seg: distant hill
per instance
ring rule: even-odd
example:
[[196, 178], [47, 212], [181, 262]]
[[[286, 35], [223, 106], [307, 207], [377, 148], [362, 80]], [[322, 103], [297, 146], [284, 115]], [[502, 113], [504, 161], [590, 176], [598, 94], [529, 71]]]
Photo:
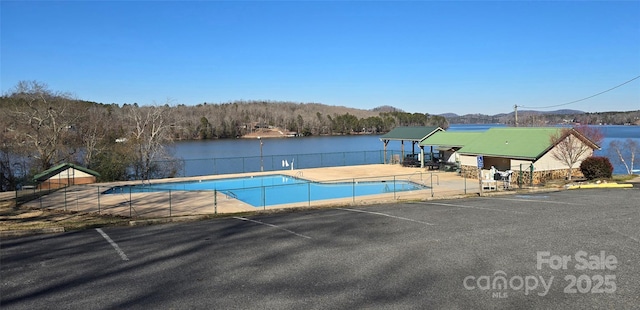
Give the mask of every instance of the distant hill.
[[384, 113], [393, 112], [404, 112], [403, 110], [392, 106], [386, 105], [382, 105], [384, 106], [381, 106], [371, 109], [371, 111], [376, 112]]
[[451, 118], [459, 117], [459, 115], [454, 113], [445, 113], [443, 114], [439, 114], [439, 115], [444, 117], [448, 119]]
[[[593, 124], [633, 124], [640, 120], [640, 111], [614, 112], [600, 112], [590, 113], [578, 110], [564, 109], [552, 111], [518, 110], [518, 124], [524, 126], [541, 126], [568, 123]], [[450, 124], [489, 124], [494, 123], [511, 124], [515, 124], [515, 116], [513, 112], [492, 115], [478, 114], [468, 114], [460, 116], [453, 113], [439, 114], [446, 117]]]
[[[584, 111], [567, 109], [560, 109], [562, 110], [548, 111], [524, 110], [518, 110], [519, 115], [520, 114], [524, 114], [549, 115], [569, 115], [582, 114], [586, 113]], [[514, 111], [509, 113], [505, 115], [514, 115]]]

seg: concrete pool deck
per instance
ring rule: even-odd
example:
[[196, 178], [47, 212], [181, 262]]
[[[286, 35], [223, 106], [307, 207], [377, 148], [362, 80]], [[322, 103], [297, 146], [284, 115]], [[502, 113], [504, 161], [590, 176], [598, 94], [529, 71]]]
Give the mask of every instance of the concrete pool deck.
[[444, 172], [422, 168], [403, 167], [396, 164], [376, 164], [371, 165], [348, 166], [246, 173], [150, 180], [151, 184], [171, 182], [207, 180], [275, 174], [282, 174], [318, 182], [358, 182], [387, 180], [409, 181], [424, 185], [426, 189], [345, 198], [295, 203], [263, 207], [255, 207], [220, 192], [216, 194], [212, 191], [179, 191], [142, 193], [100, 194], [111, 187], [126, 185], [139, 185], [141, 181], [105, 183], [69, 187], [27, 203], [28, 207], [55, 209], [71, 211], [119, 215], [134, 218], [150, 218], [247, 212], [287, 208], [356, 205], [372, 204], [398, 201], [423, 200], [467, 195], [479, 192], [478, 179], [466, 179], [454, 172]]

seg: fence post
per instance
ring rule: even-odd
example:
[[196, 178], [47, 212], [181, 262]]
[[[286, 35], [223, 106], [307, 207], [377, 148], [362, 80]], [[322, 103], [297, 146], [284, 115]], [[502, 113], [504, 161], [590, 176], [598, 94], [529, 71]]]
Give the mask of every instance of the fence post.
[[533, 162], [530, 166], [530, 187], [533, 187], [533, 179], [534, 169]]
[[184, 159], [182, 161], [182, 176], [185, 177], [187, 176], [187, 161], [188, 160]]
[[310, 192], [310, 186], [311, 182], [307, 182], [308, 196], [308, 205], [310, 208], [310, 203], [311, 199], [310, 194], [311, 190]]
[[356, 178], [352, 179], [352, 201], [355, 205], [355, 179]]
[[463, 174], [464, 184], [464, 193], [466, 196], [467, 192], [467, 181], [466, 174]]
[[129, 188], [129, 198], [130, 214], [129, 216], [131, 219], [132, 215], [132, 193], [131, 195], [132, 190], [130, 185], [128, 186]]
[[169, 190], [169, 216], [172, 217], [172, 197], [171, 190]]
[[265, 185], [261, 186], [261, 193], [263, 206], [263, 210], [266, 210], [266, 199], [265, 186], [263, 186]]
[[100, 196], [100, 186], [98, 186], [98, 194], [97, 198], [98, 202], [98, 214], [101, 214]]
[[217, 214], [217, 190], [214, 189], [214, 214]]
[[431, 193], [431, 197], [434, 197], [433, 182], [433, 173], [431, 173], [430, 181], [431, 187], [430, 185]]
[[394, 197], [394, 201], [396, 198], [396, 177], [394, 174], [393, 179], [393, 187]]
[[64, 211], [67, 211], [67, 187], [64, 187]]

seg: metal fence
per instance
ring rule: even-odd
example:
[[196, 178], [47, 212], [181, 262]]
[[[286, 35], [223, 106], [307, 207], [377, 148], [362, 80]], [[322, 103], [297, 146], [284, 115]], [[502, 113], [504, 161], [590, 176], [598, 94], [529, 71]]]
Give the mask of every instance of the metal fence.
[[[16, 193], [16, 198], [30, 196], [34, 199], [24, 204], [30, 207], [92, 213], [116, 215], [133, 218], [151, 218], [245, 212], [251, 211], [297, 207], [310, 207], [332, 205], [347, 205], [379, 203], [397, 201], [415, 201], [428, 199], [432, 197], [446, 197], [479, 192], [478, 183], [459, 176], [452, 177], [441, 173], [417, 172], [412, 174], [376, 177], [344, 179], [321, 182], [321, 184], [343, 184], [346, 194], [336, 198], [321, 199], [313, 182], [308, 181], [296, 184], [268, 185], [255, 188], [240, 188], [221, 191], [213, 190], [196, 190], [192, 191], [163, 189], [157, 187], [152, 191], [146, 191], [140, 183], [119, 187], [120, 191], [105, 193], [115, 185], [74, 185], [49, 192], [45, 194], [36, 190], [30, 193]], [[384, 183], [386, 187], [383, 192], [375, 194], [366, 193], [358, 185], [371, 182]], [[294, 202], [280, 203], [277, 197], [295, 191], [301, 199]], [[407, 182], [420, 185], [420, 189], [406, 188]], [[247, 202], [248, 196], [252, 202]]]
[[285, 170], [327, 167], [360, 165], [390, 163], [394, 162], [398, 163], [402, 157], [401, 152], [396, 150], [387, 150], [386, 158], [383, 150], [375, 151], [342, 152], [326, 153], [293, 154], [287, 155], [271, 155], [244, 157], [213, 158], [181, 160], [182, 168], [179, 177], [185, 177], [211, 175]]

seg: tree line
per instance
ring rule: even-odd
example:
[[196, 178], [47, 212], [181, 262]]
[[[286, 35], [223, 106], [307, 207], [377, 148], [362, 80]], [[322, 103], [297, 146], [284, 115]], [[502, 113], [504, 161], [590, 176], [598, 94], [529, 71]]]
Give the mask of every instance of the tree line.
[[[593, 113], [570, 110], [564, 111], [549, 112], [527, 111], [520, 111], [518, 114], [518, 125], [522, 127], [528, 127], [551, 126], [558, 124], [607, 125], [640, 125], [640, 110], [621, 112], [595, 112]], [[448, 115], [447, 118], [450, 123], [461, 124], [491, 124], [500, 123], [515, 126], [515, 118], [514, 113], [503, 114], [494, 115], [474, 114], [469, 114], [460, 116], [456, 115]]]
[[58, 164], [67, 162], [81, 165], [100, 173], [99, 181], [138, 180], [175, 176], [181, 168], [180, 162], [167, 151], [166, 146], [176, 140], [237, 138], [264, 126], [278, 127], [302, 135], [338, 135], [368, 133], [373, 134], [385, 133], [398, 126], [440, 126], [446, 129], [448, 125], [446, 118], [424, 113], [407, 113], [391, 107], [382, 107], [372, 110], [364, 110], [313, 103], [301, 103], [270, 101], [240, 101], [218, 104], [203, 103], [193, 106], [168, 102], [150, 105], [126, 104], [107, 104], [75, 99], [71, 94], [52, 90], [45, 84], [37, 81], [22, 81], [0, 98], [0, 191], [12, 190], [29, 182], [30, 177]]

